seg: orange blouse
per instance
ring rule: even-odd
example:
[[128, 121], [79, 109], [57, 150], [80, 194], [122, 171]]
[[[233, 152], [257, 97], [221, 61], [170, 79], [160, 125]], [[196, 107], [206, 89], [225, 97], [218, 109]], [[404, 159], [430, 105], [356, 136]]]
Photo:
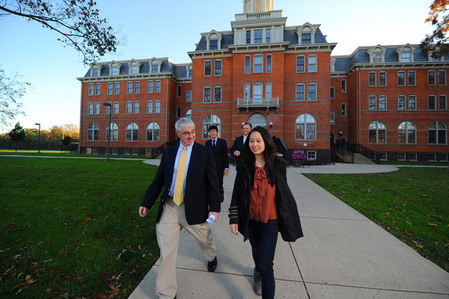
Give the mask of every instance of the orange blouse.
[[277, 215], [275, 197], [275, 186], [271, 186], [266, 175], [265, 166], [261, 167], [255, 167], [254, 182], [254, 187], [251, 191], [250, 218], [250, 219], [267, 223], [268, 220], [277, 219]]

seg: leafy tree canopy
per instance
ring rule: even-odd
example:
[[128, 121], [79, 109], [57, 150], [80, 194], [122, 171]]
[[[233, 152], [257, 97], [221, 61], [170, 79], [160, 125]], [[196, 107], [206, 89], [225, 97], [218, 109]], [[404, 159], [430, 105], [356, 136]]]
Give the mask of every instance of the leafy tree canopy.
[[448, 11], [449, 7], [449, 0], [434, 0], [430, 7], [429, 17], [426, 20], [426, 22], [431, 22], [435, 27], [435, 29], [431, 35], [426, 35], [426, 38], [422, 41], [421, 46], [422, 49], [427, 52], [429, 51], [432, 53], [432, 57], [437, 58], [441, 58], [442, 56], [449, 55], [449, 39], [448, 35], [449, 27], [449, 15]]

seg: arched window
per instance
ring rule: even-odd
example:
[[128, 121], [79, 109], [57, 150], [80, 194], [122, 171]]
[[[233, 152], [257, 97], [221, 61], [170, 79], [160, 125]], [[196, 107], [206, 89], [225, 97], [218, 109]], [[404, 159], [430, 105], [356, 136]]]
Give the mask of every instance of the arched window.
[[133, 122], [129, 124], [126, 129], [126, 141], [137, 141], [138, 139], [138, 127], [136, 123]]
[[88, 128], [88, 141], [98, 141], [99, 139], [99, 128], [97, 124], [95, 123], [91, 123]]
[[217, 115], [211, 114], [207, 116], [206, 116], [203, 121], [203, 139], [207, 139], [208, 137], [208, 128], [213, 125], [217, 126], [218, 130], [218, 137], [222, 136], [221, 135], [221, 122], [220, 118]]
[[147, 141], [159, 141], [160, 139], [160, 128], [158, 124], [154, 122], [151, 122], [147, 127], [147, 131], [146, 135]]
[[186, 117], [191, 119], [191, 109], [189, 109], [188, 111], [187, 109], [186, 116]]
[[295, 124], [295, 139], [298, 140], [316, 140], [316, 122], [315, 118], [311, 115], [306, 113], [297, 117]]
[[413, 123], [408, 121], [404, 121], [399, 125], [398, 130], [398, 142], [402, 144], [415, 144], [416, 142], [416, 127]]
[[110, 141], [118, 141], [118, 125], [116, 123], [112, 122], [111, 122], [110, 126], [111, 130], [111, 135], [109, 135], [109, 130], [109, 126], [106, 130], [106, 141], [108, 137], [109, 136], [110, 136]]
[[384, 123], [379, 121], [373, 121], [369, 126], [369, 143], [386, 143], [386, 127]]
[[447, 142], [446, 138], [447, 134], [447, 129], [446, 125], [442, 122], [438, 121], [432, 123], [429, 127], [428, 131], [429, 137], [429, 144], [446, 144]]
[[258, 126], [259, 126], [267, 128], [267, 120], [265, 116], [263, 114], [259, 113], [254, 113], [248, 118], [248, 122], [251, 123], [252, 127], [254, 128]]

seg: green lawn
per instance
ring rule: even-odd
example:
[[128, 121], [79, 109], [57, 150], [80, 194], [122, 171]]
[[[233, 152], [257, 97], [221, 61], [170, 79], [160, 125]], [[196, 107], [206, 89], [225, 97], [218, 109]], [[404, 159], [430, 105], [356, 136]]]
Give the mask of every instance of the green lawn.
[[322, 174], [307, 174], [308, 177], [343, 201], [357, 210], [407, 244], [418, 252], [444, 269], [449, 272], [449, 172], [443, 168], [413, 168], [405, 167], [396, 172], [377, 174], [338, 175]]
[[150, 217], [140, 218], [137, 212], [142, 197], [158, 168], [144, 164], [140, 161], [115, 161], [107, 163], [102, 160], [64, 159], [39, 159], [2, 157], [0, 161], [0, 214], [1, 237], [0, 250], [1, 278], [0, 298], [9, 298], [15, 295], [19, 298], [68, 297], [106, 298], [113, 295], [117, 298], [126, 298], [143, 278], [160, 255], [156, 241], [154, 220], [157, 206], [150, 211]]

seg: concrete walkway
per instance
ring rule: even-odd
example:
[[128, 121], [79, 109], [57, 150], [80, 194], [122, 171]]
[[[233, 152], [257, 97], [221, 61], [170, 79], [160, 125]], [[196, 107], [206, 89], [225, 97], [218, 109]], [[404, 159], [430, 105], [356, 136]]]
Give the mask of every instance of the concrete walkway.
[[[297, 201], [305, 236], [293, 243], [286, 243], [279, 237], [274, 264], [276, 283], [276, 298], [389, 298], [436, 299], [449, 298], [449, 273], [421, 256], [411, 248], [301, 174], [302, 173], [357, 173], [390, 172], [398, 169], [393, 165], [373, 165], [337, 164], [326, 166], [314, 166], [302, 168], [289, 167], [287, 171], [289, 185]], [[218, 249], [218, 266], [215, 273], [207, 272], [206, 263], [193, 237], [182, 230], [177, 267], [178, 298], [262, 298], [255, 295], [252, 290], [252, 272], [254, 267], [249, 242], [243, 242], [242, 236], [236, 237], [230, 233], [227, 214], [235, 176], [235, 168], [231, 167], [229, 176], [224, 179], [225, 198], [219, 220], [211, 226]], [[158, 261], [131, 295], [131, 299], [155, 298], [155, 282], [160, 265]], [[157, 165], [158, 160], [145, 160], [146, 163]]]

